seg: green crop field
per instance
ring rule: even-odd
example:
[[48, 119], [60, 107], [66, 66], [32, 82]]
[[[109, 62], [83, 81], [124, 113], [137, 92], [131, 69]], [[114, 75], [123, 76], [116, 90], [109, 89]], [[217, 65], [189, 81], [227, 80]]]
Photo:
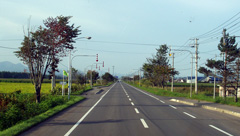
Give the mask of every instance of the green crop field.
[[[0, 82], [0, 93], [11, 93], [16, 91], [21, 90], [22, 93], [35, 93], [34, 85], [31, 83], [16, 83], [4, 82]], [[51, 87], [51, 83], [43, 83], [42, 86], [41, 93], [50, 93]], [[58, 83], [56, 85], [57, 86], [63, 86]], [[65, 85], [65, 89], [67, 86], [68, 85]]]

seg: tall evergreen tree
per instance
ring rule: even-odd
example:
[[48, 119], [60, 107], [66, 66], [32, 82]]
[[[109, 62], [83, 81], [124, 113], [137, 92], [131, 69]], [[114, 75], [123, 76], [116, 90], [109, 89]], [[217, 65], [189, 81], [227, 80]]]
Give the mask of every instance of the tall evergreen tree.
[[144, 63], [143, 66], [144, 76], [155, 86], [159, 86], [163, 88], [166, 86], [167, 81], [169, 81], [171, 76], [178, 74], [178, 72], [171, 68], [170, 63], [169, 65], [168, 54], [168, 49], [167, 45], [161, 45], [159, 49], [156, 49], [157, 51], [156, 55], [151, 58], [147, 58], [147, 63]]
[[[236, 74], [233, 73], [236, 73], [236, 68], [234, 71], [234, 68], [230, 66], [235, 63], [236, 58], [239, 58], [239, 49], [235, 43], [235, 37], [231, 37], [228, 33], [224, 38], [222, 37], [219, 44], [218, 43], [218, 48], [220, 52], [221, 55], [223, 55], [223, 60], [217, 60], [209, 59], [208, 58], [206, 66], [210, 69], [208, 69], [204, 67], [200, 67], [199, 70], [200, 73], [207, 74], [207, 72], [212, 73], [210, 74], [223, 79], [222, 85], [224, 90], [224, 98], [226, 98], [226, 88], [228, 84], [232, 85], [233, 81], [229, 78], [234, 78], [232, 77]], [[214, 75], [213, 72], [214, 67], [217, 71], [217, 73], [218, 74]]]

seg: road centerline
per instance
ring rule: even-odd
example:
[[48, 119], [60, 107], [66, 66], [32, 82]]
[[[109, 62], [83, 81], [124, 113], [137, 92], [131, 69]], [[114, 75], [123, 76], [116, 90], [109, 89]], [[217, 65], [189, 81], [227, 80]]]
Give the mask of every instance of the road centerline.
[[141, 121], [144, 127], [145, 128], [149, 128], [147, 124], [144, 119], [140, 118]]
[[136, 108], [134, 108], [137, 114], [139, 114], [140, 113], [138, 109]]

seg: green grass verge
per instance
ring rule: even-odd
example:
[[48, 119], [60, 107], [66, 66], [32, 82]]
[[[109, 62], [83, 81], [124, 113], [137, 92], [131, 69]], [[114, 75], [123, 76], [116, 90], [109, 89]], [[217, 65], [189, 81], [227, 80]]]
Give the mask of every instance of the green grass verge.
[[0, 136], [12, 136], [17, 135], [22, 132], [39, 123], [54, 115], [59, 112], [76, 103], [86, 98], [82, 97], [83, 96], [71, 96], [71, 99], [66, 103], [62, 105], [57, 106], [43, 113], [32, 118], [17, 124], [16, 125], [5, 130], [0, 132]]
[[173, 97], [183, 97], [185, 98], [199, 100], [212, 102], [215, 103], [219, 103], [229, 105], [236, 106], [240, 107], [240, 98], [238, 98], [238, 102], [234, 102], [234, 98], [232, 97], [228, 97], [225, 99], [221, 97], [216, 96], [216, 97], [214, 100], [212, 96], [208, 96], [203, 92], [202, 92], [198, 94], [192, 94], [192, 97], [190, 98], [190, 94], [188, 93], [184, 93], [184, 90], [182, 93], [178, 92], [173, 92], [165, 90], [160, 88], [154, 87], [146, 87], [140, 86], [139, 88], [139, 85], [127, 82], [125, 83], [127, 83], [142, 90], [144, 90], [153, 94], [162, 96]]

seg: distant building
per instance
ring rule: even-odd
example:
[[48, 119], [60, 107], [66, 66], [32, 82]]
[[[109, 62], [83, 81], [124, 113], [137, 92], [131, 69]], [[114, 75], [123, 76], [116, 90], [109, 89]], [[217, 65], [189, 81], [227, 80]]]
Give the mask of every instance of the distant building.
[[[197, 80], [198, 82], [209, 83], [214, 83], [214, 77], [210, 76], [206, 77], [198, 77]], [[187, 82], [185, 83], [191, 83], [191, 77], [189, 77], [191, 76], [187, 77]], [[216, 78], [216, 83], [220, 83], [223, 81], [219, 78]], [[192, 79], [192, 83], [195, 83], [195, 78], [193, 75]]]
[[186, 80], [182, 78], [181, 78], [177, 79], [173, 82], [184, 83]]
[[[210, 83], [214, 83], [214, 78], [215, 77], [209, 77], [208, 83], [209, 82]], [[216, 83], [221, 83], [222, 81], [222, 79], [220, 78], [216, 78], [215, 81], [216, 79]]]
[[[226, 92], [226, 96], [230, 97], [234, 96], [235, 92], [234, 88], [231, 86], [227, 86]], [[219, 97], [224, 97], [224, 91], [223, 86], [219, 86]], [[237, 97], [240, 98], [240, 86], [238, 86], [238, 88]]]
[[[186, 83], [191, 83], [191, 76], [188, 76], [186, 80]], [[197, 81], [199, 82], [205, 79], [205, 77], [197, 77]], [[195, 76], [192, 76], [192, 83], [195, 83]]]

